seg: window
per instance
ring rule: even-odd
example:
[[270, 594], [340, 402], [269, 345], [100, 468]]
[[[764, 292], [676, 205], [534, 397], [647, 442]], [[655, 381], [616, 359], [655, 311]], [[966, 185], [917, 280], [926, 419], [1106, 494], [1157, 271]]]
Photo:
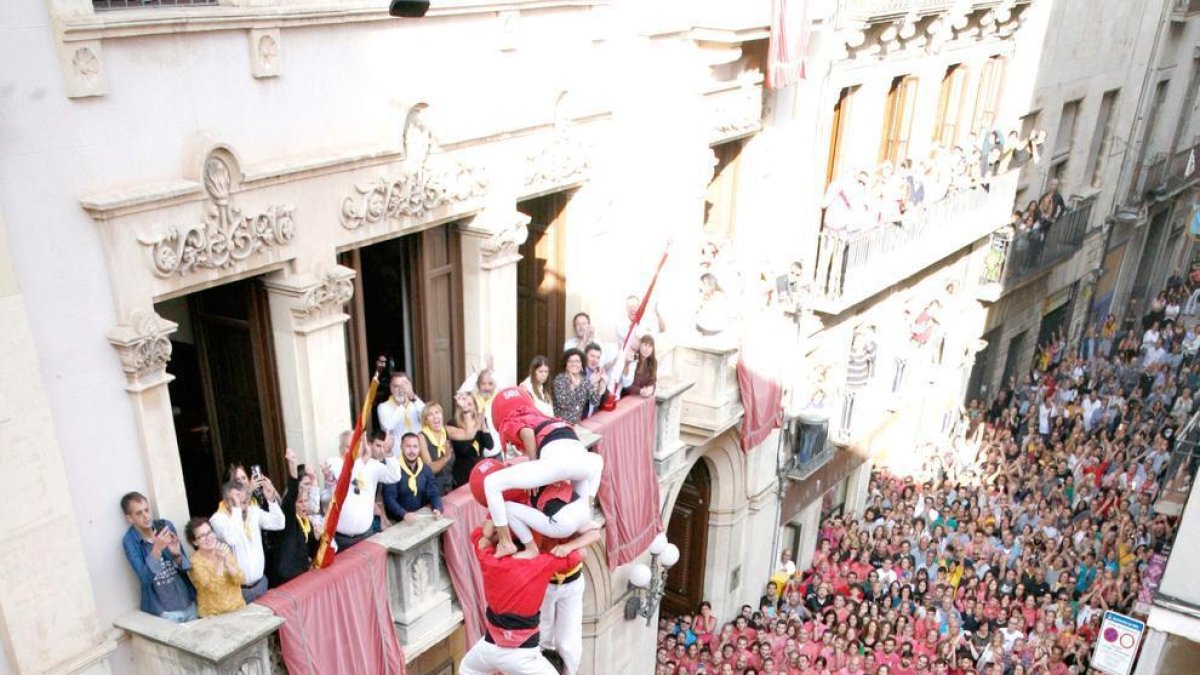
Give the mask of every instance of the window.
[[834, 106], [830, 134], [829, 151], [827, 159], [826, 186], [843, 173], [843, 158], [842, 148], [847, 124], [850, 118], [853, 97], [859, 87], [848, 87], [842, 89]]
[[1021, 123], [1020, 138], [1026, 139], [1031, 135], [1033, 131], [1037, 130], [1040, 119], [1040, 110], [1035, 110], [1021, 117]]
[[1102, 98], [1090, 148], [1090, 182], [1093, 187], [1100, 187], [1107, 157], [1109, 155], [1114, 113], [1119, 90], [1112, 90], [1105, 93]]
[[1170, 80], [1165, 79], [1157, 83], [1153, 100], [1143, 131], [1139, 153], [1139, 159], [1143, 160], [1151, 156], [1150, 145], [1153, 141], [1157, 121], [1168, 92]]
[[936, 121], [934, 131], [934, 140], [945, 147], [952, 147], [956, 142], [965, 101], [969, 71], [961, 63], [948, 68], [942, 80]]
[[218, 5], [218, 0], [93, 0], [94, 9], [101, 10], [134, 9], [138, 8], [161, 7]]
[[885, 113], [883, 135], [880, 152], [880, 162], [887, 160], [895, 163], [907, 157], [916, 100], [918, 79], [914, 76], [910, 75], [895, 78], [888, 93]]
[[982, 67], [972, 122], [971, 132], [977, 134], [993, 127], [1001, 95], [1006, 65], [1004, 57], [996, 56], [987, 60]]
[[846, 502], [848, 488], [849, 478], [845, 478], [827, 491], [822, 498], [820, 521], [823, 523], [830, 518], [836, 516], [840, 516], [843, 514]]
[[1176, 152], [1178, 151], [1189, 122], [1195, 117], [1194, 109], [1197, 93], [1197, 89], [1200, 85], [1200, 58], [1193, 59], [1189, 82], [1177, 121], [1176, 129], [1172, 140], [1171, 151]]
[[1055, 139], [1055, 146], [1054, 157], [1059, 157], [1070, 153], [1072, 148], [1082, 99], [1075, 99], [1064, 104], [1060, 115], [1057, 133]]

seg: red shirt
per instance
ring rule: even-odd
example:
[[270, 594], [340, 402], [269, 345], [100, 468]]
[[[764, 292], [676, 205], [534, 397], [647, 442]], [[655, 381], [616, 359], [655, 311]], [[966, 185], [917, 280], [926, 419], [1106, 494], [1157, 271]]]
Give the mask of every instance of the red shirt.
[[540, 610], [549, 581], [553, 575], [565, 572], [581, 563], [581, 555], [575, 551], [563, 559], [544, 553], [530, 560], [515, 559], [511, 556], [496, 559], [493, 548], [479, 549], [479, 542], [482, 537], [482, 528], [477, 528], [472, 534], [472, 541], [483, 579], [484, 594], [487, 607], [485, 627], [489, 641], [504, 648], [537, 647], [539, 638], [538, 625]]
[[570, 429], [570, 425], [564, 421], [544, 415], [534, 408], [514, 410], [502, 421], [496, 421], [498, 431], [501, 437], [502, 442], [512, 444], [521, 449], [525, 448], [520, 437], [520, 431], [527, 428], [534, 431], [537, 448], [541, 447], [543, 439], [552, 432], [562, 429]]

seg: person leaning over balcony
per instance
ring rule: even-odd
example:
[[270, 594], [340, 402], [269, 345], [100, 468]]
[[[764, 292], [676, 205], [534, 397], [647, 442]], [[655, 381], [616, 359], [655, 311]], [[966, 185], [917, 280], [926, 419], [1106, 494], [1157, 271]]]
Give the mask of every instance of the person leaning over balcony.
[[295, 452], [289, 448], [285, 453], [289, 474], [286, 492], [282, 500], [282, 508], [285, 524], [283, 529], [270, 539], [267, 564], [267, 575], [271, 587], [279, 586], [308, 570], [319, 546], [321, 532], [310, 518], [316, 512], [311, 509], [310, 493], [315, 489], [313, 478], [297, 463]]
[[246, 578], [228, 544], [219, 541], [208, 519], [196, 516], [185, 526], [185, 533], [195, 552], [191, 559], [191, 578], [196, 587], [200, 617], [208, 617], [234, 611], [246, 605], [244, 586]]
[[[598, 406], [603, 390], [584, 375], [583, 366], [585, 357], [578, 349], [572, 349], [563, 354], [564, 371], [555, 376], [553, 386], [554, 416], [572, 424], [578, 424], [589, 403]], [[599, 369], [596, 373], [597, 382], [604, 375]]]
[[430, 402], [422, 413], [422, 427], [418, 437], [422, 461], [432, 470], [441, 494], [448, 493], [453, 486], [453, 464], [455, 456], [451, 444], [451, 440], [467, 441], [475, 436], [474, 430], [463, 429], [445, 424], [443, 409], [440, 404]]
[[124, 553], [139, 580], [141, 588], [141, 611], [178, 623], [197, 618], [194, 589], [187, 577], [179, 572], [190, 569], [189, 562], [182, 552], [175, 527], [169, 520], [153, 519], [149, 503], [145, 496], [137, 492], [129, 492], [121, 498], [121, 508], [130, 526], [123, 538]]
[[654, 395], [657, 377], [657, 363], [655, 343], [653, 336], [647, 335], [640, 339], [636, 353], [631, 353], [631, 357], [621, 383], [623, 388], [622, 395], [627, 396], [635, 394], [644, 397], [649, 397]]
[[339, 551], [343, 551], [367, 538], [374, 533], [376, 496], [379, 483], [393, 483], [402, 479], [403, 475], [398, 458], [389, 455], [393, 443], [387, 434], [379, 429], [372, 434], [371, 439], [353, 465], [350, 487], [341, 508], [335, 539]]
[[442, 510], [441, 490], [433, 471], [425, 460], [419, 438], [416, 434], [406, 434], [401, 442], [402, 452], [400, 463], [404, 478], [394, 483], [386, 483], [382, 486], [383, 500], [387, 517], [395, 522], [414, 522], [417, 518], [416, 511], [426, 506], [430, 507], [434, 516], [439, 518]]
[[246, 602], [250, 602], [266, 592], [268, 584], [265, 575], [265, 556], [262, 535], [263, 530], [276, 531], [283, 530], [285, 526], [284, 514], [278, 503], [278, 495], [268, 478], [262, 477], [254, 480], [252, 484], [262, 487], [267, 500], [268, 507], [266, 511], [251, 502], [245, 488], [233, 481], [227, 482], [223, 488], [223, 499], [209, 521], [213, 530], [222, 541], [229, 545], [245, 578], [242, 594]]
[[1039, 201], [1039, 208], [1042, 214], [1043, 219], [1048, 228], [1057, 222], [1066, 211], [1066, 204], [1059, 190], [1059, 180], [1056, 178], [1050, 180], [1047, 191]]
[[414, 393], [411, 380], [405, 372], [392, 372], [389, 383], [390, 398], [377, 406], [376, 411], [381, 428], [392, 434], [395, 444], [392, 449], [392, 456], [398, 456], [400, 451], [399, 440], [405, 433], [418, 433], [421, 427], [423, 410], [426, 404]]

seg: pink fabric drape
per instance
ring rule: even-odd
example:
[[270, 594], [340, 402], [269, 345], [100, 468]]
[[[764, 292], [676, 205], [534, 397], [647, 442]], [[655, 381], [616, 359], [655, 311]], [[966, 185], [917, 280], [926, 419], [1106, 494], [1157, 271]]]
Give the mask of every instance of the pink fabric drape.
[[746, 365], [745, 360], [738, 360], [737, 373], [744, 410], [744, 414], [741, 438], [741, 447], [745, 453], [763, 442], [770, 434], [772, 430], [780, 426], [782, 414], [782, 388], [779, 382]]
[[654, 398], [631, 396], [620, 399], [614, 411], [596, 413], [581, 424], [602, 436], [595, 449], [604, 459], [604, 468], [598, 498], [606, 520], [606, 545], [609, 568], [613, 568], [630, 562], [647, 549], [651, 541], [663, 529], [659, 507], [659, 485], [653, 462], [656, 433], [656, 407]]
[[774, 0], [768, 53], [767, 86], [775, 90], [806, 78], [805, 61], [810, 36], [809, 7], [810, 0]]
[[482, 579], [472, 548], [471, 534], [488, 516], [487, 509], [475, 502], [468, 486], [461, 486], [443, 497], [443, 514], [454, 522], [443, 534], [443, 553], [450, 578], [463, 613], [467, 644], [472, 645], [482, 637], [484, 609]]
[[405, 659], [396, 635], [387, 592], [387, 550], [367, 540], [337, 555], [336, 563], [324, 569], [310, 571], [260, 597], [256, 602], [268, 608], [285, 621], [279, 630], [282, 656], [290, 675], [314, 675], [332, 673], [348, 675], [405, 675]]

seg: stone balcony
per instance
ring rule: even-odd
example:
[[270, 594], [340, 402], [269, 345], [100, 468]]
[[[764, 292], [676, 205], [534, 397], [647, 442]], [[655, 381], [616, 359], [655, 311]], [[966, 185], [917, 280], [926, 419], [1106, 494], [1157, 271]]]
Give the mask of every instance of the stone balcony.
[[763, 39], [770, 35], [772, 0], [740, 0], [736, 3], [725, 0], [693, 0], [687, 5], [692, 14], [692, 38], [699, 41], [714, 42], [740, 43], [748, 40]]
[[835, 315], [908, 278], [990, 235], [1009, 221], [1018, 177], [1016, 171], [992, 180], [989, 191], [979, 188], [957, 192], [904, 218], [900, 225], [887, 224], [851, 234], [821, 232], [817, 237], [817, 258], [811, 306], [817, 312]]
[[984, 302], [994, 302], [1007, 293], [1069, 258], [1082, 248], [1087, 233], [1095, 197], [1079, 201], [1054, 224], [1043, 239], [1023, 234], [1017, 235], [1008, 227], [993, 233], [984, 253], [983, 268], [976, 289], [976, 298]]
[[690, 344], [681, 344], [674, 349], [674, 372], [682, 379], [695, 383], [683, 393], [680, 415], [680, 438], [688, 445], [698, 446], [734, 426], [744, 415], [736, 371], [736, 366], [739, 350], [734, 344], [698, 340]]

